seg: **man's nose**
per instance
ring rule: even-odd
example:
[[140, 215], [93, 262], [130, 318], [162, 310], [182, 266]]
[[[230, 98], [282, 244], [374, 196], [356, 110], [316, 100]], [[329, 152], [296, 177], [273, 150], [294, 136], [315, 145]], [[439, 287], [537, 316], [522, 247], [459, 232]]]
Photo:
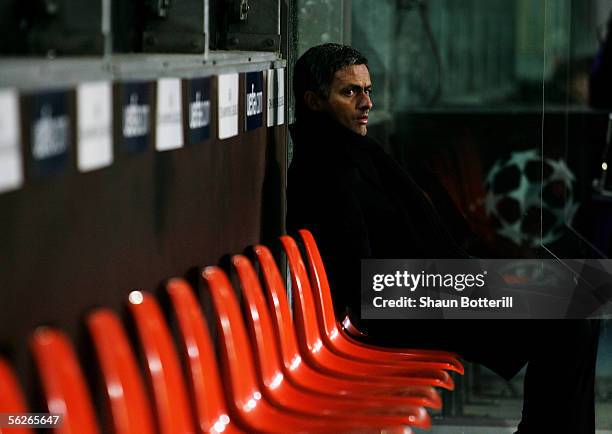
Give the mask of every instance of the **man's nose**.
[[359, 101], [359, 106], [358, 106], [360, 110], [371, 110], [373, 106], [370, 96], [368, 93], [363, 92]]

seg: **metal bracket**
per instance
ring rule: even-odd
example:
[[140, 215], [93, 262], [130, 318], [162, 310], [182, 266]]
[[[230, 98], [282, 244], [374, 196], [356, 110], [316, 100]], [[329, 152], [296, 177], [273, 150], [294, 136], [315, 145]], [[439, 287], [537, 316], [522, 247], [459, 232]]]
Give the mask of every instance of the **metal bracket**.
[[206, 54], [208, 50], [208, 0], [148, 0], [156, 5], [157, 15], [148, 19], [145, 25], [142, 37], [142, 43], [143, 51], [147, 52], [170, 53], [183, 53]]
[[246, 21], [248, 18], [248, 12], [250, 8], [248, 0], [240, 0], [239, 11], [239, 17], [240, 21]]
[[280, 35], [280, 0], [260, 0], [256, 1], [240, 0], [236, 0], [235, 7], [239, 7], [240, 9], [235, 17], [240, 20], [234, 19], [228, 23], [225, 44], [227, 49], [240, 50], [269, 51], [280, 51], [281, 38]]

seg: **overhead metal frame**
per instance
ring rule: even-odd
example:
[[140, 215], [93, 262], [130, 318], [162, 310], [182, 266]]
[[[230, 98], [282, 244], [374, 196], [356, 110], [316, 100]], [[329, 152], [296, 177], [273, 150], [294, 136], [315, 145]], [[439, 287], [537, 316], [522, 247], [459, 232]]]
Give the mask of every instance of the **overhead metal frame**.
[[220, 51], [210, 53], [207, 60], [198, 55], [178, 55], [148, 54], [114, 55], [107, 58], [50, 59], [40, 59], [4, 58], [0, 70], [0, 87], [13, 87], [23, 90], [62, 88], [73, 86], [84, 81], [111, 80], [152, 80], [169, 76], [183, 78], [200, 77], [227, 73], [260, 71], [271, 68], [286, 67], [286, 61], [279, 58], [278, 54], [266, 52]]

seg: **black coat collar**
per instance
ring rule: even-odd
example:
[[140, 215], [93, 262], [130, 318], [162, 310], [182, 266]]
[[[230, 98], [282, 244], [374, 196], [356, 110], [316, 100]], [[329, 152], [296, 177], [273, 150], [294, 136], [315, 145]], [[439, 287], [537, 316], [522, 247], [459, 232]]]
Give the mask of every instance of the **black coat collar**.
[[376, 141], [366, 136], [362, 136], [347, 128], [325, 115], [314, 113], [290, 126], [291, 135], [295, 145], [294, 154], [296, 159], [316, 160], [335, 168], [348, 164], [356, 167], [366, 179], [382, 191], [384, 190], [381, 180], [372, 161], [372, 157], [385, 152]]

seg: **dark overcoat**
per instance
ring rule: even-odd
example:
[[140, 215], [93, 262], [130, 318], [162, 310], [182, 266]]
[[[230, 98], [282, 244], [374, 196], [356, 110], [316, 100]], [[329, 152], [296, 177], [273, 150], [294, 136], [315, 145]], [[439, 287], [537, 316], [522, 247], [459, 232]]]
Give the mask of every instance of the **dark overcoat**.
[[[496, 335], [505, 335], [500, 349], [493, 353], [480, 321], [428, 321], [417, 324], [413, 321], [360, 320], [360, 260], [367, 258], [469, 258], [465, 247], [469, 240], [469, 234], [458, 210], [445, 198], [433, 203], [429, 195], [421, 189], [409, 174], [372, 139], [355, 133], [323, 115], [312, 114], [290, 127], [294, 146], [294, 155], [289, 169], [287, 193], [287, 227], [289, 232], [305, 227], [312, 232], [319, 245], [330, 281], [337, 316], [342, 317], [348, 313], [353, 321], [370, 334], [370, 339], [389, 345], [443, 346], [447, 349], [475, 355], [479, 360], [506, 377], [511, 377], [526, 361], [515, 350], [520, 345], [521, 335], [510, 325], [506, 327], [498, 321]], [[421, 333], [407, 333], [415, 326]]]

